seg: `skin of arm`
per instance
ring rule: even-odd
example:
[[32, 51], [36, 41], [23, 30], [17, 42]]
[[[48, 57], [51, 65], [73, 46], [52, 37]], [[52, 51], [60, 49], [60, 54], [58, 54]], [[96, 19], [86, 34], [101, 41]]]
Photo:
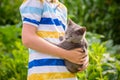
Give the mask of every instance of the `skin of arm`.
[[82, 51], [81, 49], [67, 50], [63, 49], [52, 44], [43, 39], [36, 34], [37, 30], [37, 29], [36, 27], [29, 24], [24, 23], [23, 25], [22, 32], [22, 41], [24, 45], [28, 48], [30, 48], [39, 52], [52, 55], [66, 59], [74, 63], [79, 64], [85, 64], [85, 67], [83, 69], [85, 68], [88, 62], [87, 57], [84, 57], [87, 55], [85, 55], [80, 51]]

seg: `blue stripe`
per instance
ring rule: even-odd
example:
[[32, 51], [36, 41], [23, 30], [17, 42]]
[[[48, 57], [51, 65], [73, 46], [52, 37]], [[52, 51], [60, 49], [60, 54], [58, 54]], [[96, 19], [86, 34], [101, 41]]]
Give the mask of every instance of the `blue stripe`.
[[36, 14], [41, 16], [43, 12], [43, 9], [34, 7], [23, 7], [25, 8], [20, 9], [21, 14], [25, 13]]
[[24, 18], [23, 21], [26, 21], [34, 24], [39, 25], [39, 21], [33, 20], [28, 18]]
[[63, 29], [65, 30], [65, 26], [66, 25], [62, 24]]
[[55, 19], [53, 20], [56, 26], [62, 25], [62, 22], [57, 19]]
[[47, 18], [41, 18], [40, 22], [32, 19], [26, 18], [24, 18], [23, 21], [26, 21], [37, 25], [41, 24], [45, 24], [46, 26], [46, 24], [51, 25], [55, 24], [57, 26], [62, 26], [65, 31], [65, 26], [61, 21], [57, 19]]
[[54, 23], [53, 19], [49, 18], [41, 18], [39, 25], [40, 24], [46, 24], [53, 25]]
[[37, 60], [34, 60], [30, 62], [29, 63], [29, 69], [33, 67], [42, 66], [65, 66], [64, 60], [60, 59], [41, 59]]
[[54, 19], [54, 21], [56, 25], [57, 26], [63, 25], [62, 26], [65, 31], [65, 25], [60, 21], [58, 19]]
[[41, 18], [39, 25], [40, 24], [47, 24], [51, 25], [55, 24], [57, 26], [62, 26], [65, 31], [65, 26], [61, 21], [57, 19], [47, 18]]

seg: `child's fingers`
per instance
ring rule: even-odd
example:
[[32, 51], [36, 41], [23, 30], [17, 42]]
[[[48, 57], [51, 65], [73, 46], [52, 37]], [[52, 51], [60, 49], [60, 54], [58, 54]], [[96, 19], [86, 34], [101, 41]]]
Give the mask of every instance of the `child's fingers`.
[[78, 58], [78, 61], [77, 59], [76, 64], [80, 64], [79, 65], [85, 64], [87, 57], [81, 58], [82, 57]]
[[89, 63], [89, 58], [88, 56], [84, 63], [82, 67], [78, 69], [80, 72], [86, 69]]
[[87, 59], [88, 58], [86, 54], [86, 56], [82, 58], [80, 58], [80, 62], [86, 63], [85, 62]]
[[77, 49], [73, 49], [78, 52], [79, 52], [83, 55], [87, 54], [87, 50], [85, 51], [84, 49], [80, 48], [75, 48]]
[[79, 57], [80, 62], [81, 61], [85, 61], [88, 55], [86, 54], [81, 54]]
[[80, 73], [81, 72], [83, 71], [87, 68], [88, 64], [87, 62], [84, 66], [84, 67], [78, 69]]
[[83, 52], [83, 49], [79, 48], [75, 48], [77, 49], [73, 49], [79, 52]]

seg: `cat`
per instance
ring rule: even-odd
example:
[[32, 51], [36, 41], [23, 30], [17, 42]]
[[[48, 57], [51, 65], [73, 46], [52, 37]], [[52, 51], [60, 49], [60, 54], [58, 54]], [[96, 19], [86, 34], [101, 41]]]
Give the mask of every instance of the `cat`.
[[[87, 50], [88, 46], [87, 40], [85, 39], [86, 29], [85, 27], [82, 27], [78, 25], [74, 22], [72, 20], [68, 20], [68, 27], [66, 31], [65, 30], [65, 35], [64, 36], [59, 38], [61, 42], [58, 44], [56, 45], [58, 46], [65, 49], [69, 50], [77, 48], [81, 48], [85, 54], [87, 54]], [[81, 65], [76, 64], [64, 59], [65, 63], [65, 64], [67, 68], [71, 73], [75, 73], [78, 72], [78, 68], [82, 67], [82, 63]]]

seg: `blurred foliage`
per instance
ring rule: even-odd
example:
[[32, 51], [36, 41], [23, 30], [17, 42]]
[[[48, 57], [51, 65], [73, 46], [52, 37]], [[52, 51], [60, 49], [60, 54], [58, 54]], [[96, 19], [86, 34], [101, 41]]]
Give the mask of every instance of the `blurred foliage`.
[[2, 26], [0, 26], [0, 80], [26, 80], [27, 72], [28, 57], [28, 53], [26, 48], [22, 45], [21, 40], [19, 37], [20, 37], [21, 33], [21, 28], [16, 25], [12, 26], [8, 25], [4, 27]]
[[[87, 33], [87, 37], [86, 35], [89, 45], [89, 51], [90, 61], [89, 65], [87, 69], [81, 73], [76, 74], [78, 75], [79, 80], [120, 80], [120, 45], [116, 45], [120, 43], [120, 31], [119, 33], [120, 27], [120, 1], [118, 0], [68, 0], [59, 0], [62, 2], [67, 6], [68, 10], [68, 17], [73, 19], [76, 23], [78, 23], [83, 26], [86, 26], [88, 30]], [[0, 80], [26, 80], [27, 75], [28, 61], [28, 53], [26, 48], [22, 45], [21, 38], [21, 20], [19, 12], [19, 7], [22, 2], [22, 0], [9, 0], [11, 1], [5, 0], [0, 0], [0, 50]], [[103, 35], [98, 35], [101, 34]]]
[[12, 24], [10, 25], [12, 25], [20, 22], [20, 18], [19, 7], [22, 1], [23, 0], [9, 0], [11, 1], [7, 0], [0, 0], [0, 25]]

